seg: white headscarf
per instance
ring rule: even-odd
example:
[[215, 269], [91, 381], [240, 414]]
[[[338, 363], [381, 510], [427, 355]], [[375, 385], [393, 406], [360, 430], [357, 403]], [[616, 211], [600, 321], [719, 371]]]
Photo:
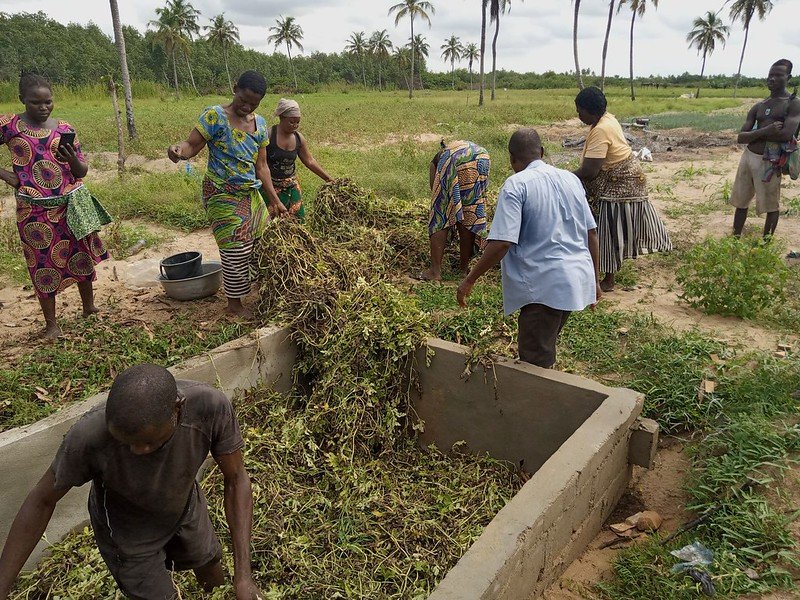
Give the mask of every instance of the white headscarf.
[[281, 98], [278, 103], [275, 111], [273, 115], [280, 118], [284, 117], [288, 118], [293, 117], [300, 117], [301, 113], [299, 105], [295, 100]]

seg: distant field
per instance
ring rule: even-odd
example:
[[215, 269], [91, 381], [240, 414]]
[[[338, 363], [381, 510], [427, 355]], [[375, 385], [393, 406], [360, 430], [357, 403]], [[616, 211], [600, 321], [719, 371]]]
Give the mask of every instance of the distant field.
[[[347, 90], [341, 92], [312, 94], [298, 97], [304, 112], [302, 129], [318, 159], [334, 176], [348, 176], [381, 194], [405, 198], [427, 196], [427, 163], [436, 149], [438, 137], [470, 139], [486, 147], [492, 155], [495, 165], [493, 185], [498, 185], [509, 172], [506, 151], [509, 127], [515, 124], [541, 125], [574, 118], [574, 89], [498, 91], [498, 100], [477, 107], [478, 92], [445, 92], [420, 90], [410, 102], [402, 92], [366, 92]], [[654, 119], [659, 125], [669, 122], [673, 126], [718, 127], [719, 116], [706, 116], [715, 110], [744, 108], [743, 101], [731, 98], [730, 90], [704, 90], [702, 99], [680, 99], [681, 89], [641, 90], [637, 101], [631, 102], [624, 88], [607, 89], [611, 111], [620, 118], [670, 113]], [[187, 136], [203, 106], [229, 101], [223, 96], [185, 97], [180, 100], [168, 97], [135, 99], [135, 111], [140, 140], [126, 150], [152, 158], [164, 157], [167, 146]], [[70, 121], [77, 129], [86, 151], [116, 151], [116, 134], [110, 99], [88, 94], [82, 99], [74, 93], [64, 93], [65, 100], [60, 103], [56, 88], [56, 116]], [[306, 170], [300, 169], [301, 182], [312, 197], [321, 182]], [[271, 94], [265, 98], [258, 111], [273, 123], [271, 113], [278, 97]], [[18, 112], [22, 106], [12, 103], [0, 103], [0, 113]], [[741, 120], [739, 116], [724, 111], [724, 125]], [[759, 96], [764, 90], [741, 90], [741, 96]], [[8, 157], [0, 151], [0, 165], [8, 163]], [[157, 175], [139, 175], [145, 178], [162, 178]], [[154, 188], [149, 184], [140, 191]]]

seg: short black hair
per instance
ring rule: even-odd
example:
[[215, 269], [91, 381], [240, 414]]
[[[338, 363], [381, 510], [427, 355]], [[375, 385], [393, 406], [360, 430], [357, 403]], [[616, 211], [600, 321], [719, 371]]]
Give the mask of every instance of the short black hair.
[[134, 435], [153, 425], [158, 426], [170, 422], [177, 398], [177, 387], [175, 379], [169, 371], [161, 366], [145, 363], [128, 368], [115, 378], [108, 395], [106, 403], [106, 423], [127, 434]]
[[237, 87], [243, 89], [247, 89], [263, 97], [266, 93], [267, 89], [267, 83], [265, 77], [257, 71], [249, 70], [242, 73], [239, 77], [236, 84]]
[[575, 99], [576, 106], [585, 110], [595, 116], [601, 116], [606, 113], [607, 105], [607, 100], [603, 92], [597, 87], [591, 86], [583, 89], [578, 93]]
[[46, 88], [52, 92], [52, 87], [50, 82], [46, 78], [34, 73], [23, 73], [20, 78], [19, 85], [19, 95], [24, 98], [29, 90], [41, 87]]
[[541, 157], [542, 142], [538, 132], [532, 128], [520, 128], [513, 133], [509, 141], [508, 148], [510, 154], [517, 160], [523, 162], [531, 162]]
[[792, 74], [793, 64], [790, 60], [784, 58], [777, 61], [773, 63], [772, 67], [778, 66], [782, 66], [786, 67], [788, 74], [791, 75]]

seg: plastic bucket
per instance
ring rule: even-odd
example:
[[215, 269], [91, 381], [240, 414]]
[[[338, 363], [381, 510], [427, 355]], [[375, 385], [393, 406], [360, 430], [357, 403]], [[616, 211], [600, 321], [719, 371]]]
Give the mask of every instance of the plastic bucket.
[[177, 254], [167, 257], [160, 262], [160, 271], [165, 279], [174, 280], [184, 279], [194, 277], [202, 274], [202, 256], [201, 252], [191, 251]]

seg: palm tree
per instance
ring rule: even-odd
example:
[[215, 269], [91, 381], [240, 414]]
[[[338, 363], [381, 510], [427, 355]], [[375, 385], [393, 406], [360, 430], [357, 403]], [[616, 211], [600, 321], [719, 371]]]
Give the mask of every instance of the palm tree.
[[386, 29], [373, 32], [369, 41], [369, 49], [375, 58], [378, 64], [378, 82], [379, 90], [383, 88], [381, 80], [382, 72], [382, 63], [387, 60], [390, 56], [393, 46]]
[[[185, 0], [167, 0], [165, 8], [155, 10], [157, 14], [167, 14], [173, 21], [175, 26], [178, 30], [188, 41], [192, 41], [194, 35], [199, 35], [200, 29], [197, 20], [200, 15], [200, 11], [196, 10], [191, 4]], [[197, 94], [199, 93], [196, 87], [189, 58], [190, 50], [190, 46], [186, 44], [183, 51], [187, 64], [191, 84]]]
[[347, 41], [347, 45], [345, 47], [345, 51], [358, 55], [361, 64], [362, 78], [365, 90], [367, 86], [365, 73], [364, 54], [367, 49], [367, 42], [364, 32], [353, 32]]
[[[414, 42], [414, 19], [417, 17], [428, 22], [429, 28], [431, 25], [431, 20], [429, 14], [434, 15], [435, 9], [431, 2], [424, 0], [404, 0], [390, 7], [388, 14], [396, 13], [395, 18], [395, 27], [407, 15], [410, 19], [410, 39]], [[411, 70], [411, 76], [409, 88], [409, 99], [413, 97], [415, 52], [412, 51], [410, 64]]]
[[[634, 30], [636, 17], [639, 16], [640, 18], [644, 16], [648, 2], [648, 0], [619, 0], [618, 12], [621, 10], [623, 5], [627, 4], [632, 12], [630, 32], [630, 78], [631, 100], [635, 100], [634, 81]], [[654, 8], [658, 8], [658, 0], [649, 0], [652, 4]]]
[[575, 66], [576, 77], [579, 89], [583, 89], [584, 85], [579, 65], [577, 36], [579, 11], [581, 0], [573, 0], [574, 4], [573, 33], [573, 50]]
[[282, 44], [286, 45], [287, 54], [293, 74], [295, 90], [297, 90], [298, 86], [296, 74], [292, 60], [291, 51], [291, 47], [296, 46], [302, 53], [303, 49], [301, 42], [303, 36], [303, 32], [301, 27], [296, 22], [294, 17], [281, 17], [276, 20], [276, 25], [269, 28], [269, 31], [274, 32], [267, 39], [268, 42], [274, 44], [275, 48]]
[[459, 38], [453, 34], [440, 48], [442, 51], [441, 57], [446, 62], [451, 62], [452, 88], [455, 89], [455, 84], [454, 65], [456, 61], [460, 61], [464, 50]]
[[[707, 56], [713, 53], [718, 41], [724, 48], [729, 32], [729, 27], [723, 24], [721, 19], [713, 11], [708, 11], [705, 17], [697, 17], [693, 23], [693, 28], [688, 34], [686, 39], [689, 44], [689, 48], [696, 47], [699, 53], [702, 52], [702, 64], [700, 78], [703, 79]], [[698, 86], [696, 97], [700, 97], [700, 87]]]
[[487, 7], [490, 0], [481, 0], [481, 29], [480, 52], [480, 81], [479, 106], [484, 105], [485, 73], [484, 60], [486, 40], [486, 25]]
[[208, 32], [206, 38], [213, 46], [221, 48], [223, 53], [225, 67], [230, 89], [233, 90], [228, 61], [228, 48], [239, 42], [239, 32], [237, 27], [230, 21], [225, 20], [223, 12], [211, 19], [211, 24], [203, 28]]
[[398, 68], [403, 75], [406, 82], [407, 88], [411, 85], [405, 71], [411, 63], [412, 52], [409, 46], [397, 46], [393, 56], [397, 63]]
[[412, 48], [416, 54], [416, 59], [421, 65], [425, 58], [429, 58], [429, 45], [425, 37], [420, 34], [416, 34], [412, 45], [410, 41], [408, 47]]
[[127, 127], [130, 139], [135, 140], [137, 135], [134, 118], [131, 82], [128, 66], [124, 35], [122, 30], [117, 0], [110, 0], [110, 4], [115, 41], [119, 57], [125, 99]]
[[741, 77], [741, 70], [747, 42], [750, 27], [753, 16], [757, 15], [759, 20], [763, 21], [774, 5], [772, 0], [735, 0], [731, 6], [730, 13], [730, 17], [732, 21], [742, 21], [745, 34], [743, 46], [738, 68], [736, 81], [734, 85], [734, 97], [736, 97], [738, 87]]
[[462, 58], [468, 61], [468, 65], [470, 77], [470, 89], [474, 88], [473, 87], [473, 78], [472, 73], [473, 65], [474, 61], [480, 59], [480, 51], [475, 43], [469, 43], [465, 48], [463, 53]]
[[492, 43], [492, 72], [491, 95], [491, 100], [495, 100], [496, 82], [496, 68], [497, 42], [499, 34], [500, 22], [500, 14], [506, 12], [507, 6], [510, 10], [511, 0], [490, 0], [490, 23], [495, 22], [495, 30]]
[[173, 67], [173, 79], [177, 97], [180, 98], [180, 91], [177, 73], [176, 58], [176, 51], [180, 49], [185, 52], [188, 51], [188, 40], [183, 36], [171, 14], [165, 9], [155, 9], [159, 17], [157, 20], [151, 20], [147, 25], [155, 28], [154, 37], [154, 42], [162, 47], [171, 58]]
[[606, 56], [607, 58], [608, 43], [614, 11], [615, 0], [609, 0], [609, 10], [606, 29], [602, 54], [601, 81], [601, 90], [604, 90], [605, 78]]

